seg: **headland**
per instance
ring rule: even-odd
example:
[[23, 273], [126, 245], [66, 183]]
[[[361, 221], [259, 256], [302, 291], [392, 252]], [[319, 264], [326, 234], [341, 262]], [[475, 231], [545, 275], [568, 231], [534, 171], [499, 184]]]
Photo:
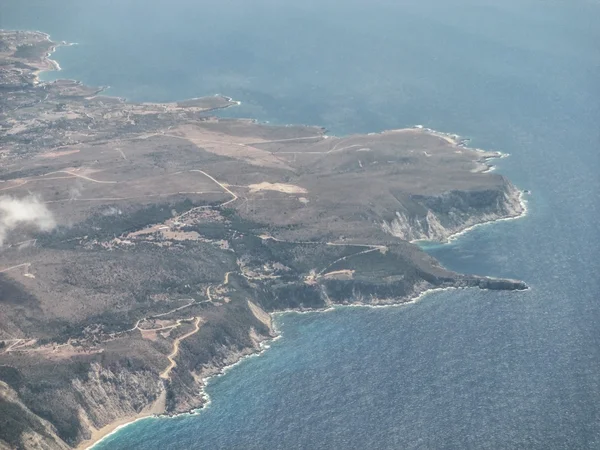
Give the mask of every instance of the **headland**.
[[521, 281], [460, 274], [446, 269], [411, 242], [417, 240], [444, 241], [478, 224], [522, 216], [525, 210], [521, 192], [501, 175], [490, 171], [490, 160], [503, 155], [469, 148], [459, 137], [417, 127], [364, 135], [328, 136], [323, 128], [303, 126], [270, 126], [250, 120], [217, 118], [210, 112], [237, 104], [230, 97], [214, 96], [170, 103], [138, 103], [99, 94], [103, 91], [73, 80], [39, 81], [38, 72], [60, 67], [49, 58], [56, 44], [41, 32], [1, 31], [0, 36], [0, 124], [2, 247], [0, 254], [0, 407], [14, 425], [0, 436], [0, 448], [83, 448], [125, 423], [153, 413], [177, 414], [193, 411], [208, 400], [202, 392], [208, 378], [261, 349], [277, 335], [270, 314], [280, 311], [325, 310], [337, 305], [385, 306], [410, 302], [432, 289], [465, 288], [520, 290], [528, 287]]

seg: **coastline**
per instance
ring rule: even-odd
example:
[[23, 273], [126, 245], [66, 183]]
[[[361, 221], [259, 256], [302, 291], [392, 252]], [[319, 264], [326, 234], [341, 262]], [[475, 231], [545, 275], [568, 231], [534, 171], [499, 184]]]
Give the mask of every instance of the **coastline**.
[[[33, 82], [35, 85], [54, 82], [52, 81], [47, 82], [40, 79], [40, 75], [45, 72], [59, 72], [63, 70], [59, 63], [56, 59], [52, 59], [51, 57], [59, 47], [71, 47], [79, 44], [75, 42], [68, 42], [64, 41], [57, 43], [52, 40], [50, 34], [37, 30], [24, 30], [25, 32], [36, 33], [42, 35], [46, 41], [52, 45], [48, 51], [41, 60], [41, 66], [34, 71], [34, 78]], [[188, 98], [181, 101], [191, 101], [209, 97], [219, 97], [225, 100], [227, 104], [207, 109], [204, 112], [209, 112], [221, 110], [234, 106], [240, 106], [242, 102], [224, 94], [218, 93], [199, 97]], [[91, 98], [99, 96], [106, 91], [112, 86], [101, 86], [95, 88], [96, 92]], [[139, 102], [143, 104], [161, 104], [166, 106], [170, 105], [174, 105], [179, 102], [176, 100], [169, 102]], [[125, 102], [127, 98], [118, 96], [108, 95], [103, 96]], [[81, 84], [85, 83], [82, 80], [68, 79], [66, 80]], [[0, 27], [0, 31], [4, 30]]]
[[500, 218], [479, 223], [470, 226], [462, 230], [456, 232], [450, 235], [445, 243], [449, 243], [455, 241], [463, 235], [478, 227], [489, 225], [499, 222], [510, 221], [519, 219], [523, 218], [527, 216], [529, 211], [527, 206], [528, 201], [525, 197], [525, 193], [523, 190], [519, 190], [519, 197], [518, 199], [521, 206], [521, 213], [517, 215], [513, 216]]
[[[180, 414], [165, 414], [165, 406], [166, 388], [154, 404], [149, 405], [137, 414], [124, 417], [98, 429], [91, 427], [91, 437], [77, 446], [77, 450], [92, 449], [108, 437], [133, 423], [150, 418], [171, 418], [186, 415], [197, 415], [204, 409], [209, 407], [212, 401], [206, 390], [207, 385], [213, 378], [225, 375], [232, 369], [243, 362], [246, 358], [257, 357], [269, 349], [271, 344], [282, 337], [282, 331], [275, 326], [274, 319], [280, 315], [292, 313], [296, 314], [323, 313], [345, 308], [381, 308], [400, 307], [416, 303], [432, 293], [464, 288], [448, 286], [417, 290], [406, 297], [401, 297], [384, 304], [338, 304], [321, 309], [308, 309], [304, 310], [290, 309], [268, 313], [271, 318], [273, 337], [265, 339], [259, 342], [257, 348], [251, 348], [250, 353], [232, 355], [237, 359], [233, 362], [220, 368], [214, 373], [202, 378], [202, 386], [199, 392], [199, 407]], [[518, 190], [521, 212], [513, 216], [496, 218], [467, 226], [451, 234], [444, 241], [436, 241], [443, 245], [452, 242], [473, 229], [480, 226], [492, 224], [496, 222], [519, 219], [527, 215], [528, 209], [524, 191]], [[459, 135], [441, 132], [418, 125], [384, 132], [407, 132], [419, 130], [444, 139], [458, 148], [466, 148], [467, 139], [462, 139]], [[74, 44], [58, 44], [52, 46], [42, 61], [41, 67], [36, 70], [34, 83], [46, 83], [38, 79], [40, 73], [48, 71], [62, 71], [59, 62], [50, 58], [59, 46], [69, 46]], [[499, 152], [494, 152], [477, 149], [472, 149], [484, 154], [481, 160], [486, 161], [490, 159], [503, 158], [509, 155]], [[215, 94], [230, 102], [230, 105], [214, 108], [209, 111], [227, 108], [242, 103], [222, 94]], [[36, 31], [45, 37], [47, 41], [52, 42], [49, 34]], [[410, 243], [429, 242], [434, 242], [425, 240], [415, 240]], [[494, 166], [487, 166], [489, 170], [494, 170]], [[102, 88], [98, 93], [102, 92], [107, 88]], [[121, 97], [107, 96], [119, 99]], [[253, 119], [239, 119], [243, 120], [255, 120]]]
[[51, 57], [58, 47], [63, 46], [71, 46], [76, 44], [65, 44], [55, 43], [50, 39], [50, 34], [37, 30], [32, 32], [38, 33], [44, 36], [45, 40], [50, 43], [53, 44], [50, 48], [49, 52], [43, 57], [42, 62], [47, 63], [50, 67], [41, 67], [37, 69], [34, 73], [34, 84], [44, 83], [39, 78], [40, 74], [44, 72], [57, 71], [61, 71], [62, 69], [59, 63]]
[[528, 208], [528, 199], [525, 198], [526, 192], [523, 190], [518, 190], [519, 193], [518, 198], [521, 208], [521, 212], [517, 215], [506, 217], [501, 217], [476, 223], [468, 226], [462, 229], [452, 233], [442, 241], [437, 241], [422, 239], [411, 240], [410, 242], [417, 245], [431, 243], [435, 243], [443, 245], [451, 243], [457, 240], [464, 235], [476, 228], [493, 224], [498, 222], [511, 221], [523, 218], [527, 216], [529, 211]]
[[92, 432], [92, 437], [78, 446], [75, 450], [92, 450], [105, 439], [121, 430], [139, 421], [151, 418], [162, 419], [168, 419], [186, 416], [195, 416], [200, 414], [212, 404], [212, 399], [206, 390], [210, 382], [214, 379], [225, 375], [231, 370], [240, 365], [248, 359], [259, 357], [271, 348], [271, 344], [283, 338], [283, 332], [275, 324], [276, 317], [291, 314], [317, 314], [352, 308], [368, 308], [373, 309], [398, 308], [415, 304], [431, 294], [461, 289], [475, 289], [475, 287], [457, 287], [449, 286], [441, 288], [437, 287], [425, 289], [410, 296], [404, 301], [400, 299], [393, 303], [368, 305], [370, 304], [339, 304], [320, 309], [306, 309], [302, 310], [290, 309], [268, 313], [272, 320], [274, 336], [261, 341], [255, 351], [241, 356], [236, 361], [224, 366], [213, 374], [202, 378], [203, 385], [200, 390], [199, 395], [201, 403], [198, 407], [186, 412], [175, 414], [167, 414], [163, 411], [157, 412], [143, 411], [136, 415], [123, 418]]
[[[467, 148], [484, 154], [482, 160], [497, 159], [501, 159], [509, 156], [509, 154], [498, 151], [492, 151], [468, 147], [469, 138], [464, 138], [458, 134], [440, 131], [418, 124], [399, 128], [367, 133], [367, 135], [421, 131], [431, 135], [439, 137], [458, 148]], [[51, 58], [52, 54], [60, 47], [68, 47], [80, 44], [77, 43], [71, 43], [64, 41], [58, 43], [52, 42], [50, 34], [37, 30], [21, 30], [25, 32], [37, 33], [43, 36], [46, 41], [53, 44], [49, 51], [42, 60], [43, 63], [47, 63], [50, 67], [42, 67], [35, 71], [36, 76], [35, 83], [46, 83], [38, 79], [41, 72], [59, 71], [63, 70], [58, 61]], [[215, 110], [226, 109], [232, 106], [240, 106], [242, 102], [222, 93], [215, 93], [206, 95], [199, 97], [193, 97], [180, 100], [173, 100], [169, 102], [157, 102], [149, 101], [141, 103], [169, 105], [184, 101], [195, 100], [211, 96], [223, 98], [231, 104], [207, 110], [207, 112]], [[326, 131], [322, 126], [316, 125], [298, 124], [286, 124], [285, 126], [300, 126], [310, 128], [317, 128]], [[270, 121], [261, 121], [251, 118], [236, 118], [236, 120], [245, 121], [251, 121], [255, 123], [270, 124]], [[326, 139], [332, 137], [344, 137], [351, 136], [351, 134], [343, 134], [339, 136], [325, 133], [322, 138]], [[98, 91], [94, 96], [98, 96], [110, 88], [112, 86], [97, 87]], [[104, 97], [108, 97], [122, 101], [129, 101], [126, 97], [111, 95], [104, 95]], [[78, 83], [83, 84], [84, 80], [65, 79]], [[495, 166], [487, 165], [488, 170], [495, 170]], [[0, 31], [5, 30], [0, 27]]]
[[[134, 416], [127, 417], [112, 423], [92, 433], [92, 438], [86, 442], [85, 446], [79, 445], [76, 450], [91, 450], [109, 436], [138, 421], [147, 419], [151, 417], [168, 419], [187, 415], [191, 416], [199, 414], [211, 405], [212, 400], [206, 390], [207, 386], [213, 378], [224, 376], [235, 367], [243, 363], [246, 359], [258, 357], [268, 350], [272, 343], [282, 338], [283, 332], [276, 326], [275, 317], [287, 314], [304, 314], [325, 313], [348, 308], [369, 308], [373, 309], [396, 308], [412, 305], [422, 300], [430, 294], [461, 289], [472, 289], [476, 287], [462, 287], [448, 286], [446, 287], [435, 287], [418, 290], [407, 297], [395, 299], [389, 303], [379, 304], [339, 304], [331, 305], [321, 309], [288, 309], [269, 313], [272, 325], [273, 337], [265, 339], [258, 344], [258, 348], [247, 354], [240, 355], [239, 359], [218, 369], [215, 373], [202, 378], [203, 385], [199, 391], [200, 406], [189, 411], [177, 414], [167, 414], [163, 412], [141, 412]], [[520, 214], [508, 217], [502, 217], [471, 225], [451, 234], [443, 241], [437, 241], [441, 245], [446, 245], [453, 242], [477, 227], [491, 225], [497, 222], [517, 220], [524, 217], [528, 214], [527, 201], [524, 197], [526, 192], [518, 189], [521, 208]], [[435, 241], [416, 240], [410, 242], [416, 244]], [[416, 127], [401, 129], [408, 132]]]
[[154, 403], [150, 405], [139, 413], [134, 415], [124, 417], [118, 420], [108, 424], [98, 429], [91, 427], [91, 435], [90, 439], [81, 442], [75, 449], [78, 450], [87, 450], [91, 449], [103, 440], [119, 431], [123, 428], [128, 426], [138, 421], [147, 419], [153, 417], [160, 417], [165, 412], [166, 394], [166, 390], [163, 390], [161, 394]]

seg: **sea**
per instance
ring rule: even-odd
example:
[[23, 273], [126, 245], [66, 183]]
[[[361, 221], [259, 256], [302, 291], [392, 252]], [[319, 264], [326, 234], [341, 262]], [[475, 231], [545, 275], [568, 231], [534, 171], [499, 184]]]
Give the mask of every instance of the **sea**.
[[77, 45], [59, 48], [54, 55], [64, 70], [43, 75], [43, 79], [74, 78], [92, 85], [111, 86], [107, 93], [139, 101], [170, 101], [220, 93], [243, 102], [222, 114], [280, 124], [320, 124], [336, 135], [372, 132], [418, 124], [470, 138], [472, 146], [509, 153], [510, 157], [497, 161], [497, 170], [527, 191], [528, 216], [477, 228], [448, 244], [430, 244], [423, 247], [450, 269], [469, 273], [522, 279], [532, 287], [526, 292], [491, 292], [472, 289], [434, 293], [411, 305], [383, 309], [341, 308], [327, 313], [285, 314], [275, 318], [283, 336], [259, 357], [249, 358], [209, 384], [210, 406], [194, 415], [141, 420], [112, 434], [93, 450], [286, 449], [600, 449], [600, 57], [600, 1], [591, 0], [1, 0], [0, 28], [38, 29]]

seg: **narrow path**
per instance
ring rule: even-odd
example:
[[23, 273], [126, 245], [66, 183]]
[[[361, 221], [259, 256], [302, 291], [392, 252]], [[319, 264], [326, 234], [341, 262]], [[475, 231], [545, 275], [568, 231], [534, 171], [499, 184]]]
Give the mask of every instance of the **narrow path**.
[[322, 270], [317, 274], [317, 278], [322, 277], [327, 271], [330, 268], [336, 264], [342, 261], [344, 261], [354, 257], [372, 252], [377, 251], [382, 251], [382, 249], [379, 245], [378, 247], [372, 248], [362, 251], [349, 255], [339, 258], [330, 264]]
[[19, 348], [23, 346], [32, 345], [34, 345], [37, 341], [37, 339], [19, 339], [19, 340], [10, 345], [5, 351], [6, 353], [17, 350]]
[[[193, 142], [194, 141], [217, 144], [223, 145], [224, 144], [235, 145], [243, 147], [249, 146], [245, 143], [241, 143], [222, 141], [202, 139], [193, 138]], [[146, 137], [159, 136], [163, 136], [181, 139], [187, 141], [192, 142], [192, 140], [185, 136], [181, 136], [165, 133], [155, 133]]]
[[121, 155], [124, 160], [127, 160], [127, 158], [125, 154], [121, 148], [116, 148], [116, 149]]
[[144, 319], [141, 320], [144, 321], [148, 319], [152, 319], [165, 316], [181, 310], [191, 306], [197, 302], [193, 299], [191, 302], [187, 304], [173, 309], [167, 312], [154, 315], [148, 317]]
[[291, 151], [269, 152], [274, 155], [281, 154], [319, 154], [323, 155], [340, 152], [356, 147], [363, 147], [363, 144], [352, 144], [338, 149], [338, 146], [343, 143], [347, 142], [347, 139], [342, 139], [334, 145], [334, 147], [326, 151]]
[[[142, 318], [138, 320], [132, 328], [122, 331], [117, 332], [110, 334], [111, 338], [124, 334], [138, 330], [141, 331], [155, 331], [159, 329], [148, 329], [140, 328], [140, 324], [148, 320], [155, 319], [161, 317], [163, 317], [182, 310], [191, 306], [210, 302], [213, 300], [209, 299], [210, 300], [196, 301], [194, 300], [189, 303], [173, 309], [169, 311], [162, 313]], [[165, 327], [165, 329], [168, 328], [179, 326], [179, 324]], [[193, 319], [180, 319], [180, 321], [188, 321]]]
[[124, 197], [115, 197], [93, 198], [66, 199], [47, 201], [43, 203], [47, 204], [55, 203], [74, 202], [97, 201], [122, 201], [136, 199], [141, 199], [157, 197], [166, 197], [176, 195], [195, 195], [208, 194], [219, 193], [222, 191], [218, 191], [189, 191], [171, 192], [156, 194], [150, 194], [138, 196]]
[[138, 329], [142, 332], [154, 332], [163, 331], [163, 330], [175, 328], [179, 326], [179, 324], [176, 324], [172, 325], [164, 326], [160, 328], [150, 328], [146, 329], [144, 328], [140, 328]]
[[22, 186], [28, 183], [29, 180], [24, 180], [24, 181], [17, 185], [10, 186], [0, 189], [0, 191], [2, 191], [17, 188]]
[[375, 251], [386, 252], [388, 248], [384, 245], [368, 244], [342, 243], [327, 242], [297, 241], [287, 241], [268, 235], [257, 236], [264, 240], [273, 240], [277, 242], [297, 244], [315, 244], [333, 246], [345, 246], [364, 247], [366, 250], [342, 257], [337, 259], [328, 265], [323, 269], [317, 273], [316, 278], [319, 278], [323, 276], [327, 270], [337, 263], [357, 256]]
[[363, 247], [371, 249], [378, 249], [382, 251], [386, 251], [388, 247], [384, 245], [372, 244], [348, 243], [325, 242], [317, 241], [292, 241], [280, 239], [266, 234], [256, 236], [263, 240], [272, 240], [278, 242], [292, 244], [316, 245], [339, 246], [346, 246]]
[[71, 176], [81, 178], [86, 180], [89, 181], [101, 184], [117, 184], [117, 181], [104, 181], [98, 180], [82, 175], [78, 174], [68, 171], [58, 171], [54, 172], [51, 172], [45, 175], [48, 175], [56, 173], [65, 173], [71, 175]]
[[13, 343], [6, 348], [5, 351], [7, 353], [11, 351], [12, 349], [20, 344], [27, 339], [15, 339]]
[[197, 169], [193, 169], [189, 172], [197, 172], [201, 173], [210, 179], [218, 185], [229, 194], [233, 197], [229, 200], [216, 206], [208, 206], [210, 205], [196, 207], [189, 210], [185, 212], [174, 218], [174, 220], [179, 220], [189, 214], [195, 211], [203, 209], [213, 208], [217, 208], [222, 207], [237, 200], [239, 197], [226, 186], [207, 173], [201, 170]]
[[[169, 379], [172, 371], [177, 365], [175, 359], [179, 353], [180, 343], [184, 340], [198, 332], [200, 328], [200, 317], [196, 317], [193, 330], [180, 337], [176, 338], [173, 344], [173, 350], [169, 356], [168, 354], [168, 358], [170, 362], [169, 366], [160, 374], [160, 378], [165, 379]], [[184, 320], [180, 320], [179, 323], [180, 323]]]
[[[242, 147], [251, 147], [255, 145], [285, 142], [306, 140], [319, 139], [323, 140], [328, 138], [326, 136], [319, 135], [315, 136], [310, 136], [293, 138], [274, 140], [270, 140], [251, 142], [229, 142], [222, 140], [216, 140], [193, 138], [194, 141], [210, 143], [223, 145], [224, 144], [234, 145]], [[161, 136], [170, 137], [190, 141], [190, 138], [186, 136], [181, 136], [168, 133], [161, 132], [157, 133], [153, 133], [149, 135], [137, 138], [147, 139], [148, 137]]]
[[0, 270], [0, 273], [8, 272], [9, 271], [17, 268], [27, 266], [25, 267], [30, 267], [31, 265], [31, 263], [24, 263], [17, 265], [13, 266], [3, 269]]
[[310, 136], [293, 138], [274, 140], [255, 142], [246, 143], [245, 145], [247, 146], [251, 146], [263, 144], [277, 143], [295, 141], [314, 139], [319, 139], [323, 140], [327, 138], [322, 135], [317, 135], [315, 136]]
[[190, 172], [199, 172], [201, 173], [210, 179], [217, 184], [228, 193], [232, 196], [232, 199], [218, 206], [222, 207], [238, 199], [238, 196], [224, 185], [207, 173], [201, 170], [197, 169], [192, 169], [194, 170], [190, 170]]

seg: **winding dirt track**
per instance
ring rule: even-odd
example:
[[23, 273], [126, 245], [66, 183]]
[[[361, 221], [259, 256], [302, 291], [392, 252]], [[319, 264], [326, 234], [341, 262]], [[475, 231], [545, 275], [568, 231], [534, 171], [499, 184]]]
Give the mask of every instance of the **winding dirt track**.
[[[173, 345], [173, 350], [168, 357], [170, 363], [168, 367], [160, 374], [160, 377], [164, 379], [169, 379], [172, 371], [177, 365], [175, 359], [179, 352], [180, 343], [184, 340], [191, 336], [199, 331], [200, 327], [200, 317], [196, 317], [194, 321], [194, 329], [186, 334], [175, 339]], [[180, 323], [184, 320], [180, 320], [179, 323]]]
[[328, 270], [333, 266], [338, 263], [342, 261], [344, 261], [357, 256], [369, 253], [376, 251], [382, 251], [382, 247], [380, 246], [372, 246], [374, 247], [363, 251], [362, 251], [349, 255], [340, 258], [331, 263], [323, 269], [317, 274], [317, 277], [322, 277], [326, 272]]

